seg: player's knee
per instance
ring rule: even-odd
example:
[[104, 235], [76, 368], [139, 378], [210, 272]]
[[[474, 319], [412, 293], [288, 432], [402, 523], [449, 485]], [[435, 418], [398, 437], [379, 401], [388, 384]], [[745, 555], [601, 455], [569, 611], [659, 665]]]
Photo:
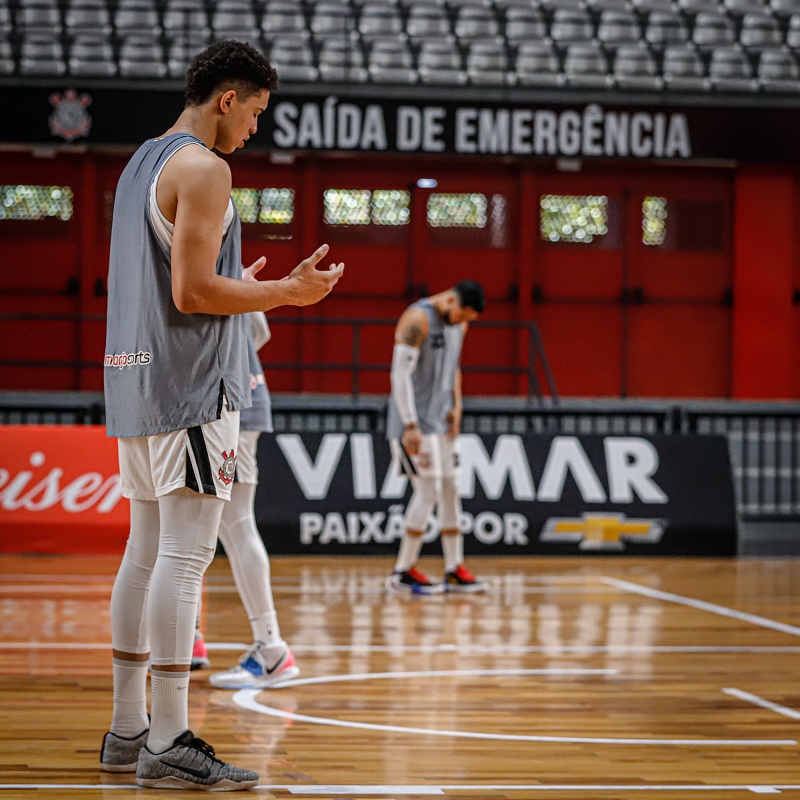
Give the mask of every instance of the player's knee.
[[416, 480], [414, 484], [414, 490], [406, 511], [406, 527], [412, 530], [425, 530], [428, 518], [433, 510], [437, 498], [436, 483], [434, 479], [421, 479]]

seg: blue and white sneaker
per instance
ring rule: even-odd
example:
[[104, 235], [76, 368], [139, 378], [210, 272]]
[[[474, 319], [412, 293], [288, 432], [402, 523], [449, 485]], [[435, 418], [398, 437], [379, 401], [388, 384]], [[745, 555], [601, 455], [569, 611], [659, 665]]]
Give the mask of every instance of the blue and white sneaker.
[[299, 675], [300, 671], [296, 665], [293, 653], [285, 642], [278, 646], [268, 646], [262, 642], [256, 642], [240, 659], [237, 666], [227, 671], [211, 675], [209, 681], [213, 687], [233, 690], [257, 688], [262, 689], [277, 686]]

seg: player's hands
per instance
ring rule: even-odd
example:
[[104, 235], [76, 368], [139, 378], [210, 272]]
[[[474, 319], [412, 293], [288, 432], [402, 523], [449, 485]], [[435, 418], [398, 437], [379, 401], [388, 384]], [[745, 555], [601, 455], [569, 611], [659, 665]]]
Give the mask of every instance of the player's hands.
[[449, 425], [447, 432], [447, 435], [451, 438], [456, 438], [460, 433], [460, 429], [462, 417], [462, 408], [460, 407], [454, 406], [448, 414], [446, 420]]
[[257, 281], [256, 274], [266, 265], [266, 257], [262, 256], [258, 260], [248, 267], [243, 269], [242, 280], [246, 282], [253, 282]]
[[327, 270], [319, 270], [315, 267], [325, 256], [330, 248], [325, 244], [317, 249], [312, 255], [304, 260], [287, 276], [286, 280], [294, 284], [291, 294], [293, 305], [304, 306], [316, 303], [323, 299], [333, 288], [343, 274], [344, 268], [344, 263], [331, 264]]
[[413, 424], [405, 427], [401, 437], [401, 443], [407, 454], [411, 456], [417, 455], [422, 445], [422, 432], [417, 424]]

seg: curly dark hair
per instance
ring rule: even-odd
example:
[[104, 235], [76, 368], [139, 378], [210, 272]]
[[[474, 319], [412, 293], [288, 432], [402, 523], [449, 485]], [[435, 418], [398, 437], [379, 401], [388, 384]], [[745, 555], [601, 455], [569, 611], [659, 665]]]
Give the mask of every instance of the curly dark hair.
[[208, 101], [213, 95], [215, 90], [224, 85], [237, 91], [244, 99], [266, 89], [272, 90], [278, 87], [278, 73], [263, 54], [249, 44], [233, 40], [224, 40], [213, 44], [195, 56], [188, 70], [185, 96], [187, 106], [198, 106]]
[[459, 299], [460, 306], [463, 308], [470, 308], [481, 314], [485, 307], [485, 294], [481, 284], [473, 280], [464, 280], [456, 284], [453, 288]]

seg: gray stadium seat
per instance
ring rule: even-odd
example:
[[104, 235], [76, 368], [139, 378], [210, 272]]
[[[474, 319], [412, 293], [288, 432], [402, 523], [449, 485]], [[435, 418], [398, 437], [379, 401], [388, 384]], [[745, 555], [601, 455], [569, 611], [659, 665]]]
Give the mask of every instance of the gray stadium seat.
[[627, 0], [587, 0], [587, 5], [589, 9], [595, 12], [602, 12], [607, 10], [616, 11], [626, 11], [629, 7]]
[[219, 0], [214, 9], [211, 16], [211, 28], [215, 39], [236, 38], [236, 34], [248, 30], [250, 37], [259, 29], [254, 9], [250, 0]]
[[18, 8], [16, 19], [18, 32], [23, 35], [40, 33], [45, 34], [60, 35], [62, 29], [61, 16], [58, 8], [53, 0], [30, 0]]
[[612, 49], [625, 44], [637, 44], [641, 39], [641, 30], [637, 19], [633, 13], [626, 11], [608, 10], [602, 12], [598, 26], [597, 35], [598, 40], [606, 47]]
[[406, 31], [411, 38], [420, 41], [431, 39], [440, 40], [444, 38], [451, 38], [450, 24], [444, 9], [422, 2], [411, 5], [409, 15], [406, 25]]
[[793, 50], [800, 50], [800, 14], [792, 15], [789, 21], [788, 29], [786, 35], [786, 42]]
[[12, 32], [13, 25], [12, 24], [12, 16], [8, 5], [4, 2], [0, 2], [0, 38], [1, 41]]
[[457, 12], [464, 8], [492, 8], [492, 4], [491, 0], [446, 0], [446, 5], [452, 10]]
[[532, 41], [519, 44], [515, 64], [516, 83], [522, 86], [545, 87], [559, 87], [565, 85], [565, 79], [560, 70], [558, 58], [552, 44], [548, 41]]
[[458, 10], [454, 28], [455, 34], [460, 41], [466, 43], [498, 36], [499, 26], [497, 18], [493, 10], [488, 8], [477, 6], [465, 6]]
[[347, 36], [354, 34], [356, 27], [356, 21], [349, 6], [343, 2], [319, 2], [314, 8], [310, 23], [310, 28], [313, 34], [318, 37], [327, 37], [332, 35]]
[[282, 37], [275, 41], [270, 53], [270, 60], [278, 72], [279, 78], [284, 81], [311, 82], [318, 79], [318, 71], [314, 65], [312, 52], [307, 41], [301, 37]]
[[775, 15], [783, 17], [788, 17], [794, 14], [800, 14], [800, 0], [771, 0], [771, 9]]
[[758, 51], [781, 46], [783, 42], [783, 36], [779, 28], [777, 21], [771, 14], [749, 13], [744, 16], [739, 36], [739, 42], [750, 51]]
[[720, 13], [721, 10], [719, 0], [678, 0], [678, 6], [684, 13], [694, 15], [701, 13]]
[[665, 48], [662, 67], [662, 74], [666, 88], [677, 91], [707, 91], [710, 85], [705, 76], [705, 69], [702, 60], [696, 50], [690, 46], [674, 46]]
[[32, 33], [25, 36], [21, 44], [19, 67], [21, 75], [36, 76], [62, 76], [66, 71], [66, 66], [62, 45], [59, 39], [53, 34], [41, 33]]
[[466, 60], [466, 69], [469, 82], [474, 85], [484, 85], [503, 86], [509, 84], [508, 66], [508, 58], [504, 45], [494, 40], [486, 40], [482, 41], [473, 41], [470, 45]]
[[509, 44], [515, 46], [527, 41], [544, 39], [547, 34], [546, 24], [540, 11], [536, 8], [524, 7], [509, 7], [506, 12], [505, 34]]
[[320, 79], [327, 82], [346, 83], [365, 83], [368, 78], [368, 72], [364, 65], [364, 57], [359, 43], [338, 37], [323, 42], [319, 55], [319, 71]]
[[393, 39], [374, 40], [369, 56], [368, 69], [371, 79], [375, 82], [397, 84], [413, 84], [417, 82], [418, 76], [416, 71], [413, 67], [413, 62], [410, 50], [406, 42], [398, 38]]
[[736, 41], [734, 26], [729, 18], [721, 14], [701, 12], [697, 15], [692, 36], [692, 40], [702, 51], [707, 52], [715, 48], [729, 46]]
[[191, 61], [200, 48], [196, 48], [189, 42], [184, 40], [176, 39], [171, 42], [168, 47], [167, 60], [167, 68], [169, 76], [176, 79], [184, 77]]
[[597, 43], [591, 42], [580, 44], [573, 44], [569, 46], [564, 63], [564, 72], [569, 85], [580, 88], [595, 89], [605, 89], [613, 86], [613, 80], [608, 74], [608, 67], [604, 53]]
[[378, 38], [385, 38], [404, 35], [402, 19], [396, 7], [384, 3], [368, 2], [362, 8], [358, 26], [358, 30], [364, 40], [369, 41]]
[[584, 6], [583, 0], [539, 0], [542, 7], [549, 11], [554, 11], [559, 9], [566, 10], [582, 10]]
[[554, 15], [550, 31], [553, 41], [564, 46], [569, 44], [587, 42], [592, 39], [594, 32], [590, 18], [584, 10], [557, 9]]
[[652, 12], [649, 16], [644, 38], [653, 48], [660, 50], [666, 47], [681, 45], [688, 42], [689, 32], [681, 16], [674, 12]]
[[72, 0], [65, 14], [65, 31], [70, 38], [85, 35], [109, 36], [112, 32], [110, 16], [105, 0]]
[[676, 11], [674, 4], [675, 0], [632, 0], [632, 5], [635, 11], [642, 13], [661, 12], [667, 13]]
[[0, 75], [6, 76], [11, 75], [14, 73], [16, 65], [13, 57], [13, 53], [10, 41], [3, 35], [0, 39]]
[[201, 0], [168, 0], [164, 13], [162, 25], [168, 39], [173, 39], [178, 35], [189, 34], [210, 36], [210, 29], [206, 12]]
[[110, 40], [101, 36], [86, 35], [75, 38], [71, 45], [68, 65], [69, 73], [76, 76], [93, 77], [112, 77], [116, 75], [117, 69], [112, 46]]
[[723, 0], [725, 10], [730, 14], [741, 16], [751, 13], [763, 13], [767, 10], [767, 0]]
[[153, 0], [122, 0], [115, 13], [114, 20], [117, 34], [123, 38], [130, 35], [141, 34], [152, 34], [160, 30], [160, 22], [158, 13], [154, 4]]
[[739, 46], [716, 48], [712, 53], [709, 68], [709, 77], [714, 88], [723, 92], [745, 92], [756, 91], [758, 87], [757, 81], [753, 79], [751, 66], [746, 56]]
[[293, 2], [283, 2], [279, 0], [275, 2], [270, 2], [264, 10], [261, 25], [262, 31], [268, 39], [273, 40], [283, 35], [300, 36], [308, 39], [309, 34], [306, 23], [305, 17], [302, 11], [302, 7]]
[[622, 45], [616, 51], [616, 56], [614, 64], [614, 74], [616, 85], [621, 89], [643, 91], [659, 91], [664, 85], [659, 75], [655, 59], [645, 44], [640, 43], [636, 45]]
[[800, 70], [792, 54], [785, 48], [777, 48], [772, 50], [763, 50], [760, 56], [757, 75], [760, 85], [765, 92], [776, 93], [800, 93]]
[[427, 84], [452, 85], [464, 85], [467, 80], [466, 74], [462, 67], [461, 57], [455, 45], [448, 39], [427, 40], [422, 43], [418, 58], [418, 69], [420, 81]]
[[119, 73], [122, 77], [145, 78], [164, 78], [167, 73], [162, 47], [153, 37], [137, 36], [130, 36], [124, 40], [121, 46], [119, 56]]

